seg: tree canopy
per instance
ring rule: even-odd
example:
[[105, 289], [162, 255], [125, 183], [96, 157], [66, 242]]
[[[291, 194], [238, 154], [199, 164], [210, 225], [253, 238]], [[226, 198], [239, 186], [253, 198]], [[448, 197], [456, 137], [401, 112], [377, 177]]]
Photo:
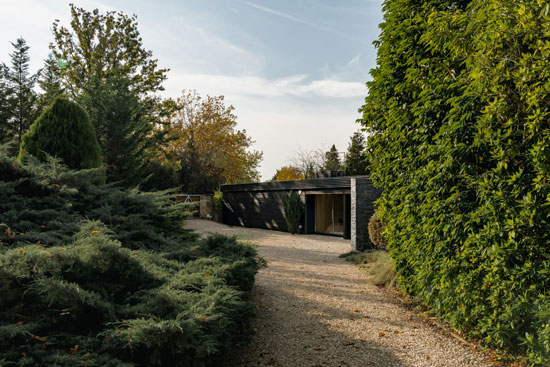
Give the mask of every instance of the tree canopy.
[[158, 68], [158, 60], [154, 59], [151, 52], [145, 49], [138, 30], [137, 17], [111, 11], [102, 14], [97, 9], [90, 11], [71, 5], [71, 28], [62, 27], [57, 20], [53, 25], [54, 41], [50, 46], [55, 59], [67, 60], [67, 65], [59, 69], [62, 86], [70, 96], [76, 100], [86, 109], [95, 128], [101, 146], [109, 180], [133, 186], [139, 182], [149, 152], [162, 142], [161, 130], [154, 128], [159, 124], [166, 113], [160, 100], [156, 93], [163, 90], [162, 84], [166, 78], [167, 69]]
[[166, 132], [171, 138], [164, 152], [169, 161], [176, 162], [180, 170], [182, 186], [189, 192], [210, 192], [217, 188], [220, 184], [259, 181], [258, 167], [262, 157], [262, 152], [250, 150], [254, 141], [246, 134], [246, 130], [236, 130], [237, 122], [233, 106], [225, 106], [223, 96], [208, 96], [204, 99], [196, 92], [188, 92], [176, 101], [175, 111], [169, 120], [169, 126]]
[[305, 179], [304, 175], [299, 168], [291, 166], [284, 166], [277, 170], [273, 180], [276, 181], [299, 180]]

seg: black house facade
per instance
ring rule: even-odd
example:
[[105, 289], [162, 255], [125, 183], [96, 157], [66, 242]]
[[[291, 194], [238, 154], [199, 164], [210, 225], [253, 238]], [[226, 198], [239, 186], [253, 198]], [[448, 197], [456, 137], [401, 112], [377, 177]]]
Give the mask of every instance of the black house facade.
[[221, 188], [224, 197], [223, 222], [229, 225], [287, 231], [282, 198], [284, 194], [294, 191], [298, 193], [305, 207], [305, 212], [302, 218], [301, 229], [300, 233], [309, 234], [320, 234], [341, 236], [345, 239], [350, 239], [352, 249], [361, 251], [371, 246], [368, 234], [368, 222], [374, 211], [374, 201], [380, 196], [380, 191], [374, 187], [368, 176], [346, 177], [321, 178], [304, 180], [224, 185]]

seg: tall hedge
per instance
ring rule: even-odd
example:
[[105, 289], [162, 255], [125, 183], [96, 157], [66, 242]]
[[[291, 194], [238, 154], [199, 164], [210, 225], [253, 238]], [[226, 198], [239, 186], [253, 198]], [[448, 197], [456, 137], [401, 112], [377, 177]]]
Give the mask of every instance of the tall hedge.
[[402, 287], [439, 311], [456, 327], [469, 332], [492, 346], [503, 347], [525, 354], [531, 365], [548, 365], [550, 360], [550, 129], [548, 125], [550, 109], [550, 18], [548, 2], [532, 0], [425, 1], [389, 0], [384, 3], [385, 20], [378, 44], [378, 66], [372, 73], [368, 96], [363, 107], [363, 124], [371, 134], [368, 141], [373, 180], [384, 190], [379, 206], [387, 226], [386, 234]]
[[75, 103], [63, 98], [58, 98], [51, 104], [31, 126], [29, 132], [23, 136], [19, 157], [19, 161], [25, 160], [26, 154], [30, 154], [42, 160], [46, 157], [44, 153], [60, 158], [70, 167], [76, 169], [82, 169], [99, 167], [102, 163], [101, 151], [96, 136], [95, 131], [85, 110]]

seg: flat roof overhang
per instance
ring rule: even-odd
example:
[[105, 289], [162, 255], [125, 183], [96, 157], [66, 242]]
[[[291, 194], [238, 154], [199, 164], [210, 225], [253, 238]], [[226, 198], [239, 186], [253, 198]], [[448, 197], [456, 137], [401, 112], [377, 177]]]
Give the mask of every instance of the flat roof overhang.
[[351, 178], [366, 179], [370, 182], [370, 177], [365, 175], [366, 176], [354, 176], [308, 179], [304, 180], [278, 181], [258, 183], [232, 184], [222, 185], [221, 192], [251, 192], [274, 191], [280, 191], [299, 190], [308, 191], [312, 190], [317, 191], [323, 191], [325, 194], [327, 189], [333, 191], [337, 190], [348, 191], [351, 187]]

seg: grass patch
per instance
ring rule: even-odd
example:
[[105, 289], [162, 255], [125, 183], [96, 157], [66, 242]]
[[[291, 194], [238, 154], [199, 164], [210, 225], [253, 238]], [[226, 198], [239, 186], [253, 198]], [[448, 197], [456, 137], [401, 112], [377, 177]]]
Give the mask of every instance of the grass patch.
[[383, 250], [372, 250], [364, 252], [351, 252], [340, 255], [340, 257], [359, 266], [362, 269], [368, 272], [371, 276], [370, 281], [374, 284], [380, 287], [395, 287], [396, 285], [397, 275], [394, 270], [394, 264], [388, 252]]

